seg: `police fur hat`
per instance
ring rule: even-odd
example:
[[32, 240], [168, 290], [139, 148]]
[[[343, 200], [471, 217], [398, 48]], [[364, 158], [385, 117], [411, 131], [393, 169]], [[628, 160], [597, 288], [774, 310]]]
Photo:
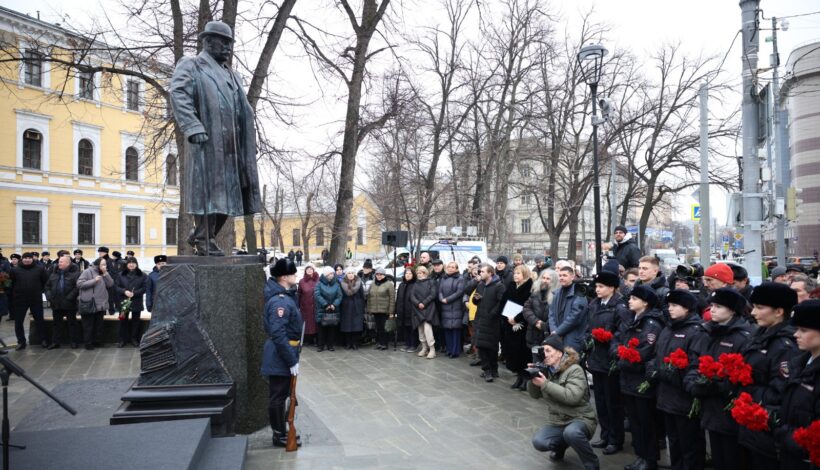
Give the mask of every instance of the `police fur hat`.
[[10, 259], [15, 259], [20, 260], [22, 259], [21, 255], [17, 253], [14, 253], [10, 255]]
[[21, 259], [26, 258], [34, 258], [34, 253], [32, 252], [24, 252]]
[[44, 257], [45, 256], [50, 256], [50, 252], [48, 251], [45, 251], [41, 252], [40, 256]]
[[122, 258], [122, 256], [121, 252], [117, 251], [113, 251], [112, 253], [111, 251], [111, 256], [114, 258], [118, 259]]
[[128, 250], [126, 253], [127, 256], [131, 257], [135, 256], [135, 252], [132, 250]]
[[666, 297], [666, 302], [675, 304], [684, 307], [688, 312], [696, 311], [698, 302], [697, 297], [687, 290], [680, 289], [676, 289], [669, 292]]
[[78, 255], [83, 255], [83, 251], [79, 249], [75, 249], [73, 252], [74, 255], [80, 254]]
[[620, 277], [616, 274], [607, 270], [603, 270], [594, 277], [594, 283], [599, 283], [611, 287], [618, 288], [620, 284]]
[[748, 278], [748, 273], [746, 269], [742, 266], [735, 264], [728, 264], [733, 273], [733, 281], [740, 281]]
[[769, 282], [764, 282], [754, 288], [749, 300], [753, 304], [768, 306], [775, 308], [782, 308], [785, 313], [785, 317], [788, 318], [791, 311], [797, 303], [797, 293], [787, 285], [781, 283]]
[[794, 307], [792, 321], [795, 327], [810, 328], [808, 329], [820, 330], [820, 299], [810, 299], [801, 303]]
[[100, 253], [100, 252], [108, 254], [109, 252], [109, 248], [104, 246], [102, 246], [97, 249], [97, 252]]
[[297, 270], [295, 263], [287, 257], [283, 257], [278, 260], [270, 269], [270, 273], [271, 277], [277, 278], [282, 276], [296, 274]]
[[658, 302], [658, 297], [654, 290], [650, 287], [645, 285], [637, 285], [633, 287], [629, 295], [641, 299], [647, 303], [649, 308], [652, 308], [656, 306]]
[[166, 262], [168, 261], [168, 257], [165, 255], [159, 254], [161, 255], [156, 255], [153, 259], [154, 263], [157, 264], [161, 262]]
[[507, 256], [501, 255], [502, 256], [498, 256], [495, 261], [497, 263], [501, 262], [507, 265], [509, 264], [509, 260]]
[[711, 293], [708, 300], [712, 304], [717, 304], [733, 310], [737, 315], [745, 312], [747, 305], [746, 299], [733, 288], [725, 287], [716, 290]]

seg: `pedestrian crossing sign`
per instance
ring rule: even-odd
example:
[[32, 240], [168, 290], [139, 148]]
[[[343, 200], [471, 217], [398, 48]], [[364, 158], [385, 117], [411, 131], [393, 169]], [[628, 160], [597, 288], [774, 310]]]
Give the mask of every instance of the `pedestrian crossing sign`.
[[701, 217], [701, 208], [700, 204], [692, 204], [691, 215], [693, 221], [700, 221]]

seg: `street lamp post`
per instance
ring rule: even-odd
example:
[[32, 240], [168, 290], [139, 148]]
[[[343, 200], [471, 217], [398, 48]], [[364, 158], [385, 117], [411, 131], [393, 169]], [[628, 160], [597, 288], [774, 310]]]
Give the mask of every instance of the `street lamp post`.
[[592, 96], [593, 154], [593, 167], [594, 175], [593, 186], [594, 208], [595, 251], [596, 257], [596, 273], [600, 273], [602, 269], [602, 247], [601, 224], [600, 195], [598, 150], [597, 131], [598, 125], [604, 120], [597, 118], [597, 88], [603, 69], [603, 59], [609, 51], [601, 45], [595, 44], [582, 47], [577, 56], [585, 81], [589, 85]]

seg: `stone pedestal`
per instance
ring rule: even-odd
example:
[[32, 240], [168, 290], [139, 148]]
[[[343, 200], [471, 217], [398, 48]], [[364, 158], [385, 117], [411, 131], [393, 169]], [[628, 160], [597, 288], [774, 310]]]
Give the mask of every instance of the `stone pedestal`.
[[[267, 425], [267, 383], [260, 374], [262, 348], [266, 338], [262, 327], [264, 271], [256, 256], [203, 257], [182, 256], [169, 258], [169, 263], [160, 273], [151, 325], [141, 341], [141, 374], [134, 386], [123, 398], [124, 404], [112, 419], [112, 423], [162, 419], [176, 419], [193, 414], [211, 416], [213, 431], [250, 433]], [[219, 393], [212, 393], [215, 386]]]

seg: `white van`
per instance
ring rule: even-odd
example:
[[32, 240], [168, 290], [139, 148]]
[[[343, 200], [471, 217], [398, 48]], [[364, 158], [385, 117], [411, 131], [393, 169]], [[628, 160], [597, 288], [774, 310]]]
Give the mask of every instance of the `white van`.
[[[483, 262], [489, 261], [485, 239], [476, 237], [449, 237], [451, 238], [428, 239], [421, 239], [420, 252], [426, 251], [430, 253], [432, 259], [440, 259], [445, 263], [455, 260], [458, 264], [460, 272], [465, 269], [470, 259], [477, 256]], [[389, 252], [385, 258], [374, 263], [375, 268], [383, 267], [391, 276], [393, 272], [394, 250], [396, 259], [396, 279], [402, 279], [404, 272], [404, 265], [413, 255], [408, 247], [401, 247]]]

